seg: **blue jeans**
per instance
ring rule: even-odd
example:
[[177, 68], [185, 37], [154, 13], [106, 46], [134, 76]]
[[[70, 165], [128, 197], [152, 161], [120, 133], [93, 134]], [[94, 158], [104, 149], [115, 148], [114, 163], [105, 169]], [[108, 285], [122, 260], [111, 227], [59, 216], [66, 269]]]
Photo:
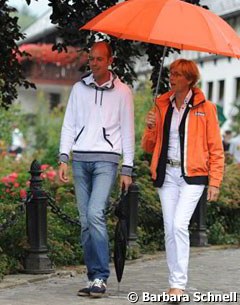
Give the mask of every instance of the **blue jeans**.
[[84, 260], [87, 267], [88, 275], [88, 279], [92, 281], [97, 278], [105, 280], [109, 277], [110, 272], [109, 267], [109, 256], [108, 235], [106, 226], [105, 213], [104, 215], [110, 193], [116, 179], [118, 166], [116, 163], [100, 161], [92, 162], [73, 161], [73, 173], [77, 203], [80, 216], [81, 226], [81, 240], [84, 253]]

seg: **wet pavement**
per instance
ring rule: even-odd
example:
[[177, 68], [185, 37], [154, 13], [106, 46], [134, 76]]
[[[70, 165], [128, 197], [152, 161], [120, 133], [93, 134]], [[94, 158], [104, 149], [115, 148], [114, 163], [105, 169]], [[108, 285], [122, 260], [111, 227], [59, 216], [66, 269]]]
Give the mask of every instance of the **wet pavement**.
[[[98, 299], [94, 299], [87, 297], [78, 297], [77, 292], [79, 288], [84, 286], [86, 282], [86, 276], [83, 272], [79, 274], [75, 269], [62, 270], [49, 275], [30, 275], [22, 274], [7, 276], [0, 284], [0, 305], [73, 305], [82, 304], [113, 305], [137, 304], [156, 303], [169, 304], [163, 301], [164, 293], [168, 288], [167, 281], [167, 269], [164, 251], [156, 254], [144, 256], [134, 261], [128, 261], [126, 264], [122, 281], [119, 287], [116, 278], [115, 272], [112, 265], [112, 271], [108, 283], [108, 294], [102, 298]], [[192, 248], [191, 252], [189, 270], [189, 282], [182, 301], [187, 304], [240, 304], [240, 248], [207, 247], [205, 248]]]

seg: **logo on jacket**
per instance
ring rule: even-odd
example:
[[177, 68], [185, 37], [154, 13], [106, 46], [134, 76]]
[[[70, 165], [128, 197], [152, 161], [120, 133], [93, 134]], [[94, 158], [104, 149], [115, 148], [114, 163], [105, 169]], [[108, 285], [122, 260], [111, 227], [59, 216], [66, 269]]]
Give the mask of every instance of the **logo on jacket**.
[[200, 112], [198, 111], [194, 113], [196, 116], [205, 116], [206, 115], [205, 112]]

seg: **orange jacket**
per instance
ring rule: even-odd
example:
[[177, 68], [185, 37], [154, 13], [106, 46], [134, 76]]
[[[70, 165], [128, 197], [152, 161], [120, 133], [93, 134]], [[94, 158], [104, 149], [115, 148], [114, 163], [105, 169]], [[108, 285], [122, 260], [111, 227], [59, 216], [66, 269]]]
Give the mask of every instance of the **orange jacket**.
[[[206, 101], [203, 92], [198, 88], [193, 88], [193, 104], [188, 113], [185, 122], [184, 147], [183, 160], [181, 160], [183, 164], [183, 174], [187, 177], [204, 176], [208, 176], [210, 186], [219, 187], [223, 178], [224, 164], [224, 155], [222, 141], [217, 116], [216, 107], [211, 101]], [[150, 129], [146, 126], [142, 140], [142, 146], [145, 151], [152, 154], [152, 159], [150, 168], [153, 180], [156, 180], [157, 176], [157, 168], [162, 147], [163, 131], [164, 120], [170, 103], [170, 96], [174, 93], [170, 91], [157, 98], [155, 107], [154, 107], [156, 114], [156, 124], [154, 128]]]

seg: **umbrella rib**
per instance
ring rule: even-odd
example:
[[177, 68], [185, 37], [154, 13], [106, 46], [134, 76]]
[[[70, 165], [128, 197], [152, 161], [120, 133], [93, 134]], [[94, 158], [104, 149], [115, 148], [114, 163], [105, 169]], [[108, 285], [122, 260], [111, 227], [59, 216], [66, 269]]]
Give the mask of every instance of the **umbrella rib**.
[[[221, 54], [221, 52], [217, 51], [217, 47], [215, 41], [216, 41], [213, 34], [212, 33], [211, 28], [209, 24], [211, 21], [212, 27], [216, 28], [214, 21], [213, 23], [210, 17], [209, 19], [204, 18], [202, 14], [203, 10], [207, 10], [206, 9], [199, 7], [198, 6], [198, 10], [200, 14], [200, 16], [208, 28], [209, 30], [210, 35], [211, 33], [212, 41], [214, 42], [215, 48], [215, 52], [213, 51], [215, 54]], [[221, 35], [226, 41], [227, 39], [227, 38], [223, 33], [222, 31], [217, 28], [219, 35]], [[234, 51], [230, 43], [227, 43], [230, 48], [235, 56], [236, 56]], [[221, 17], [217, 16], [218, 18], [222, 19]], [[211, 53], [210, 51], [209, 53]]]
[[[146, 12], [146, 7], [142, 7], [141, 10], [136, 11], [138, 10], [136, 10], [134, 15], [131, 20], [127, 23], [124, 29], [120, 35], [119, 37], [123, 37], [126, 29], [128, 28], [135, 19], [136, 18], [138, 17], [140, 12], [143, 13], [141, 12]], [[150, 37], [151, 29], [151, 27], [149, 27], [148, 37]], [[137, 35], [139, 36], [138, 40], [139, 39], [143, 40], [142, 39], [141, 35]], [[144, 40], [147, 42], [149, 42], [148, 39]], [[132, 40], [136, 40], [138, 39], [134, 39]], [[154, 20], [153, 17], [152, 19]]]
[[[215, 38], [214, 37], [212, 33], [211, 29], [208, 22], [205, 18], [203, 18], [202, 14], [202, 10], [204, 10], [202, 7], [200, 11], [199, 9], [200, 13], [200, 15], [204, 22], [208, 28], [212, 38], [214, 42], [215, 43]], [[212, 25], [215, 27], [215, 24]], [[215, 49], [216, 47], [216, 43], [215, 45]], [[216, 53], [217, 55], [217, 52]]]
[[[221, 36], [227, 41], [228, 41], [227, 44], [230, 49], [231, 49], [233, 54], [238, 58], [239, 58], [239, 55], [237, 55], [233, 48], [231, 43], [230, 43], [228, 38], [227, 37], [223, 32], [224, 31], [219, 31]], [[220, 18], [222, 19], [223, 18], [219, 17]], [[227, 23], [226, 20], [225, 22]], [[221, 20], [223, 21], [225, 20]]]
[[[212, 34], [211, 29], [208, 23], [205, 18], [204, 18], [202, 14], [203, 10], [206, 10], [203, 8], [195, 5], [195, 9], [198, 14], [204, 22], [206, 25], [209, 31], [208, 32], [212, 35], [210, 36], [214, 39], [212, 40], [215, 42], [214, 36]], [[182, 13], [184, 9], [184, 6], [188, 5], [189, 6], [193, 6], [193, 4], [181, 2], [180, 0], [181, 4], [180, 2], [180, 8], [182, 9]], [[189, 43], [188, 47], [192, 49], [194, 52], [194, 46], [191, 46]], [[181, 44], [182, 48], [180, 49], [184, 50], [184, 44]], [[216, 48], [216, 44], [214, 43], [215, 46], [215, 50]], [[211, 51], [207, 51], [210, 53], [211, 53]], [[204, 49], [204, 47], [201, 48]], [[205, 50], [207, 49], [206, 47]]]

